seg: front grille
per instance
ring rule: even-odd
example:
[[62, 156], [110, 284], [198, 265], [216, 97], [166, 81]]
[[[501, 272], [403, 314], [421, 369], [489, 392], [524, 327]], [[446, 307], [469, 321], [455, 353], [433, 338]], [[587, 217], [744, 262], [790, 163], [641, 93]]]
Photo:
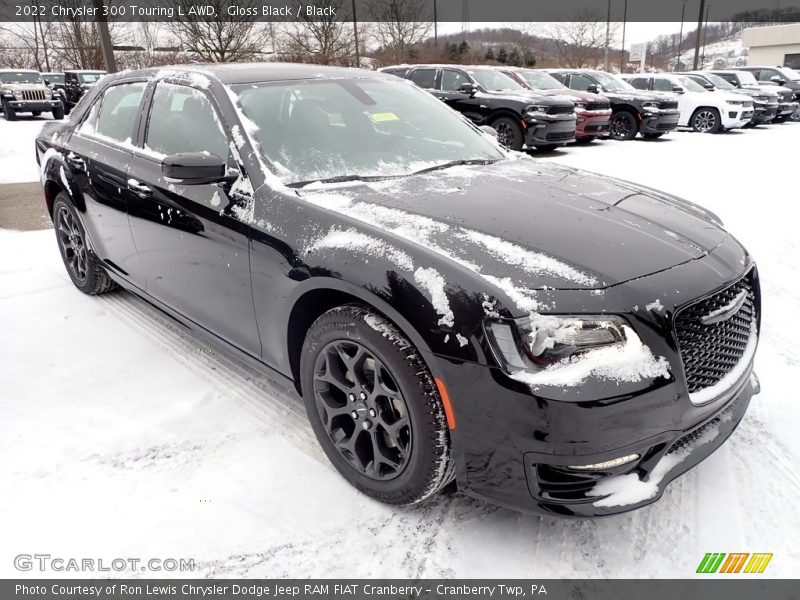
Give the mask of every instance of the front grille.
[[553, 132], [545, 134], [546, 140], [551, 141], [568, 140], [573, 139], [575, 135], [574, 131], [565, 131], [563, 132]]
[[665, 123], [659, 123], [655, 126], [658, 130], [665, 131], [672, 130], [677, 128], [677, 122], [669, 122]]
[[574, 106], [570, 105], [556, 105], [550, 107], [547, 112], [547, 114], [555, 115], [558, 114], [569, 114], [574, 112]]
[[[735, 367], [744, 354], [751, 330], [755, 325], [757, 317], [756, 310], [757, 300], [751, 273], [733, 285], [707, 298], [680, 310], [675, 319], [675, 329], [678, 345], [686, 376], [689, 392], [693, 393], [716, 384]], [[701, 319], [717, 310], [730, 305], [735, 302], [743, 291], [746, 297], [743, 305], [735, 314], [726, 320], [706, 325]]]
[[589, 111], [606, 110], [610, 109], [610, 104], [601, 102], [590, 102], [586, 104], [585, 110]]
[[23, 90], [23, 100], [44, 100], [46, 99], [45, 95], [47, 93], [43, 90]]
[[666, 110], [677, 109], [678, 107], [678, 102], [676, 101], [670, 100], [668, 101], [662, 101], [659, 105], [659, 109]]

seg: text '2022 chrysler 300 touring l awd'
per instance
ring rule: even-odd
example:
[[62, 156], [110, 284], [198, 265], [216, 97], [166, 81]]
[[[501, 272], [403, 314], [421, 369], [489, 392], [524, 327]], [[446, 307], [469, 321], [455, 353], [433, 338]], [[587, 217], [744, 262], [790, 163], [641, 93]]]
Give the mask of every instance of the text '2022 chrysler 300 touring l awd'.
[[72, 282], [83, 292], [96, 295], [121, 285], [168, 313], [211, 346], [233, 352], [291, 381], [303, 398], [313, 430], [330, 461], [347, 481], [369, 496], [394, 505], [421, 501], [452, 481], [464, 492], [510, 508], [560, 515], [604, 516], [655, 502], [670, 481], [718, 448], [740, 421], [759, 384], [752, 370], [760, 322], [759, 278], [751, 257], [712, 213], [688, 202], [622, 181], [550, 165], [500, 147], [494, 137], [412, 83], [387, 74], [307, 65], [242, 64], [132, 71], [106, 77], [86, 95], [67, 122], [46, 124], [36, 141], [46, 203], [53, 220], [58, 247]]

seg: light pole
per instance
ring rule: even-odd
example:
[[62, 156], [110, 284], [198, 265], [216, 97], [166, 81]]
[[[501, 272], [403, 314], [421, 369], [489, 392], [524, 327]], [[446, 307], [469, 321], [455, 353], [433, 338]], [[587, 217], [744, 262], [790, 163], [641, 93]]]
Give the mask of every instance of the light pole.
[[624, 73], [624, 66], [623, 68], [625, 53], [625, 44], [626, 28], [627, 12], [628, 0], [625, 0], [624, 5], [623, 23], [622, 46], [620, 60], [620, 73]]
[[97, 24], [100, 36], [101, 49], [107, 73], [115, 73], [117, 69], [106, 16], [104, 16], [103, 0], [92, 0], [97, 13]]
[[352, 0], [353, 24], [354, 31], [354, 35], [355, 57], [356, 67], [360, 67], [360, 59], [359, 44], [357, 23], [356, 0]]
[[699, 10], [697, 27], [695, 45], [695, 51], [693, 65], [693, 70], [698, 70], [698, 63], [700, 48], [701, 37], [703, 26], [703, 18], [705, 10], [705, 6], [706, 0], [700, 0], [700, 6]]
[[684, 25], [685, 11], [687, 0], [682, 0], [682, 7], [681, 22], [679, 38], [678, 43], [678, 50], [676, 60], [675, 71], [678, 71], [680, 61], [681, 63], [680, 58], [682, 55], [681, 49], [683, 36], [683, 29]]
[[604, 69], [607, 73], [609, 69], [609, 56], [610, 34], [610, 27], [611, 5], [611, 0], [608, 0], [607, 7], [607, 23], [606, 36], [604, 58]]

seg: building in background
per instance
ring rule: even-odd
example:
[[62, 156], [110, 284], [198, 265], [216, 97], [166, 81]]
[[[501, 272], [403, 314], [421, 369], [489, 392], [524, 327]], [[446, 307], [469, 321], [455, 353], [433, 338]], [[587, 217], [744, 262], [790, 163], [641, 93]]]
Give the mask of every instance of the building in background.
[[755, 65], [785, 66], [796, 69], [800, 68], [800, 23], [784, 25], [752, 28], [743, 30], [742, 45], [749, 48], [749, 57], [748, 64]]

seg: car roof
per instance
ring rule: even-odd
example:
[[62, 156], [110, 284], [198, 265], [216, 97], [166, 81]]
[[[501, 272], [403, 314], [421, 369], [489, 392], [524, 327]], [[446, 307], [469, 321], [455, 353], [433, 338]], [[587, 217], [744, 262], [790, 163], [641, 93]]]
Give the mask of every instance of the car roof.
[[0, 73], [40, 73], [34, 69], [18, 69], [2, 68], [1, 70], [0, 68]]
[[195, 65], [173, 65], [125, 72], [127, 76], [158, 76], [169, 72], [209, 75], [223, 83], [232, 85], [245, 83], [315, 79], [352, 79], [356, 78], [377, 79], [396, 81], [396, 77], [385, 73], [356, 68], [323, 66], [319, 65], [288, 63], [246, 63]]
[[100, 73], [104, 74], [107, 72], [103, 70], [81, 69], [67, 69], [63, 72], [66, 73]]

